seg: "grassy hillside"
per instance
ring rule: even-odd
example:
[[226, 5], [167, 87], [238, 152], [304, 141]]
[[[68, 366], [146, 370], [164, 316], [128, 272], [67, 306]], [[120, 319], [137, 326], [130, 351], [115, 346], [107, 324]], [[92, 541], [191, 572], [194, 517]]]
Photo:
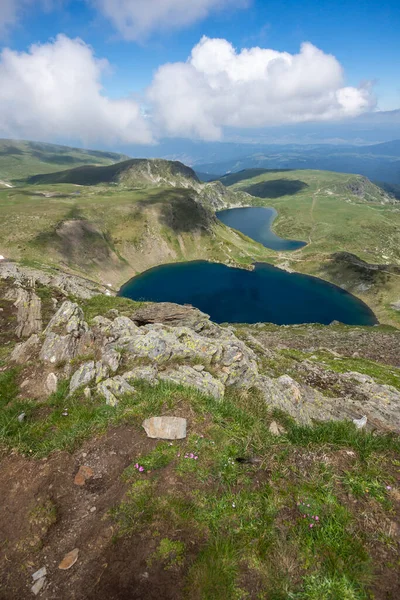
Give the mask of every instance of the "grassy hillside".
[[84, 165], [107, 165], [124, 160], [126, 156], [120, 154], [90, 150], [84, 150], [70, 147], [39, 142], [0, 139], [0, 181], [9, 182], [13, 180], [23, 179], [41, 173], [49, 173]]
[[[274, 206], [278, 212], [278, 217], [274, 224], [274, 230], [282, 237], [307, 241], [308, 245], [294, 253], [278, 253], [273, 260], [278, 265], [319, 276], [341, 285], [370, 304], [382, 318], [399, 320], [398, 315], [389, 306], [400, 299], [400, 205], [388, 197], [385, 192], [363, 177], [323, 171], [283, 170], [265, 171], [258, 169], [244, 171], [222, 177], [221, 181], [231, 189], [243, 191], [253, 196], [251, 203], [258, 206]], [[369, 264], [382, 265], [379, 269], [363, 269], [342, 257], [331, 257], [338, 252], [352, 253]]]
[[70, 184], [31, 186], [0, 190], [0, 254], [15, 260], [32, 261], [54, 265], [66, 270], [71, 270], [105, 283], [110, 282], [118, 287], [135, 274], [160, 263], [202, 258], [247, 265], [254, 260], [270, 260], [274, 253], [217, 222], [212, 209], [201, 203], [196, 190], [168, 187], [149, 187], [134, 190], [119, 186], [78, 186]]

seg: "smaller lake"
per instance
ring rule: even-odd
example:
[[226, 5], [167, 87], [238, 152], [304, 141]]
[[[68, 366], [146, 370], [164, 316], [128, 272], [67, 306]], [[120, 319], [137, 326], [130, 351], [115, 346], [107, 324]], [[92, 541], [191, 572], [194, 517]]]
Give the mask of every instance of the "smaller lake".
[[375, 316], [368, 306], [360, 300], [338, 287], [315, 277], [294, 273], [289, 273], [265, 263], [257, 263], [252, 271], [230, 267], [220, 264], [203, 261], [165, 264], [151, 269], [133, 278], [121, 288], [119, 295], [133, 299], [160, 302], [170, 301], [180, 304], [188, 303], [209, 314], [212, 320], [218, 323], [226, 322], [239, 323], [271, 322], [279, 325], [288, 324], [313, 323], [329, 324], [334, 320], [353, 325], [374, 325], [377, 321]]
[[226, 225], [237, 230], [268, 248], [278, 251], [293, 251], [305, 246], [307, 242], [292, 240], [286, 240], [277, 236], [271, 229], [272, 224], [278, 213], [274, 208], [258, 207], [248, 207], [244, 208], [236, 208], [223, 210], [216, 213], [217, 218]]

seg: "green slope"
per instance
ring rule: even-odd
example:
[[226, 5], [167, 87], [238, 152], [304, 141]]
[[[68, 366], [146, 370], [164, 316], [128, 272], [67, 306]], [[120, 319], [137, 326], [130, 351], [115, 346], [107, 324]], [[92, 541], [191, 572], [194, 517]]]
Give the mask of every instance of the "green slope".
[[[279, 212], [273, 228], [280, 237], [308, 241], [307, 246], [292, 253], [276, 253], [273, 260], [276, 265], [302, 272], [314, 274], [344, 287], [371, 305], [381, 318], [399, 320], [399, 313], [391, 309], [391, 304], [400, 299], [400, 204], [363, 176], [343, 174], [324, 171], [298, 170], [248, 170], [222, 177], [221, 181], [232, 190], [247, 192], [249, 204], [260, 206], [272, 206]], [[366, 263], [358, 262], [354, 257], [342, 253], [351, 253]]]
[[49, 173], [84, 165], [108, 165], [129, 158], [120, 154], [90, 150], [85, 150], [40, 142], [0, 139], [0, 181], [9, 181], [26, 178], [39, 173]]

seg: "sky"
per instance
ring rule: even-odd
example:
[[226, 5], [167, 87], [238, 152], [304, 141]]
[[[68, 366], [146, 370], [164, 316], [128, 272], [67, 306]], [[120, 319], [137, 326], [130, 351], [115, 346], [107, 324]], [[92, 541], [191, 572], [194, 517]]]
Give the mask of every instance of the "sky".
[[395, 111], [400, 108], [400, 12], [397, 0], [312, 0], [66, 0], [0, 0], [0, 137], [19, 138], [107, 147], [134, 144], [156, 144], [160, 139], [171, 138], [212, 141], [224, 141], [228, 132], [245, 132], [246, 139], [256, 138], [264, 128], [295, 126], [299, 124], [342, 124], [376, 111]]

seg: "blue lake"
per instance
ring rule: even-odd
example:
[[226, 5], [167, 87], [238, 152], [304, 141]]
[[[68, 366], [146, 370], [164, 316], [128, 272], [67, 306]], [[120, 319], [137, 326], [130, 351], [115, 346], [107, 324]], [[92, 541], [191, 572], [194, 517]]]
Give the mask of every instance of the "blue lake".
[[228, 267], [224, 265], [202, 261], [167, 264], [153, 268], [133, 278], [121, 288], [119, 295], [135, 300], [158, 301], [167, 301], [182, 304], [190, 304], [210, 315], [212, 320], [218, 323], [225, 322], [253, 323], [258, 322], [270, 322], [281, 325], [286, 324], [313, 323], [329, 324], [334, 320], [353, 325], [372, 325], [378, 322], [370, 308], [360, 300], [336, 286], [314, 277], [284, 271], [265, 263], [257, 263], [253, 271]]
[[241, 232], [251, 238], [267, 247], [277, 251], [293, 251], [305, 246], [307, 242], [292, 240], [286, 240], [279, 237], [271, 230], [271, 226], [277, 215], [277, 211], [273, 208], [259, 207], [249, 207], [245, 208], [236, 208], [219, 211], [215, 214], [219, 220], [226, 225]]

